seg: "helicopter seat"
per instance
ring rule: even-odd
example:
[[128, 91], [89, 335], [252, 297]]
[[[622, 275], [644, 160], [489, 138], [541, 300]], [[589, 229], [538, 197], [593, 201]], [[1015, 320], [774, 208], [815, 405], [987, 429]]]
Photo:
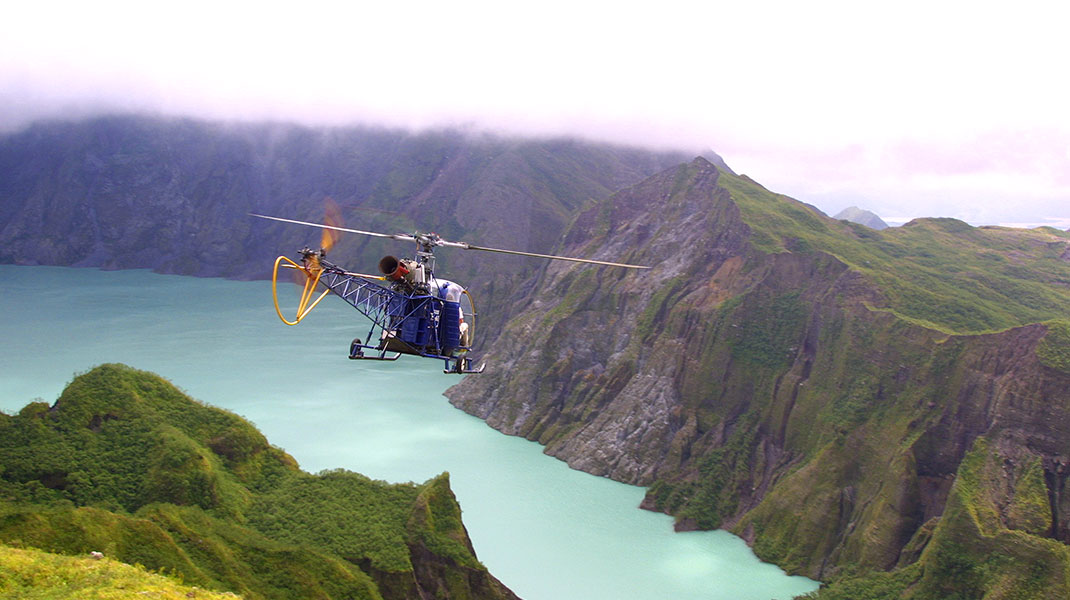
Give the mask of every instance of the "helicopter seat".
[[460, 346], [461, 331], [460, 330], [460, 316], [461, 312], [459, 302], [442, 301], [442, 306], [440, 310], [439, 327], [439, 340], [444, 354], [448, 354], [454, 349]]
[[408, 317], [402, 322], [402, 326], [399, 337], [404, 342], [418, 348], [423, 347], [427, 345], [430, 331], [429, 323], [426, 317], [418, 315], [413, 315]]
[[390, 351], [403, 352], [409, 354], [419, 354], [431, 341], [431, 329], [429, 303], [430, 298], [425, 296], [395, 298], [390, 304], [389, 313], [391, 323], [388, 331], [384, 326], [382, 346]]

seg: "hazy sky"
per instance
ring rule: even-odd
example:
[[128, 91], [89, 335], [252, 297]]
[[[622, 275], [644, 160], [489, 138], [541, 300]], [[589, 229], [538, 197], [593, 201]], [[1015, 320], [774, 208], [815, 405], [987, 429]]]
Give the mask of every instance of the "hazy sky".
[[315, 124], [376, 123], [417, 127], [460, 125], [524, 134], [574, 134], [611, 141], [717, 151], [734, 168], [771, 189], [814, 204], [831, 214], [851, 204], [871, 209], [890, 221], [917, 216], [952, 216], [974, 223], [1045, 223], [1070, 228], [1070, 7], [1065, 1], [968, 2], [935, 0], [886, 2], [651, 1], [646, 3], [565, 1], [315, 2], [138, 1], [34, 2], [5, 2], [0, 23], [0, 129], [11, 130], [35, 118], [84, 115], [101, 110], [140, 110], [214, 118], [285, 119]]

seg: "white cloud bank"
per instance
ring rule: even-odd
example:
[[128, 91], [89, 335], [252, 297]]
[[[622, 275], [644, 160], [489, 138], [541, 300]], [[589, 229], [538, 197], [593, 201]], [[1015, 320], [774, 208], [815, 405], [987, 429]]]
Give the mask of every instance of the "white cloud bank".
[[1070, 9], [1055, 1], [1025, 1], [995, 9], [977, 2], [664, 2], [647, 5], [557, 0], [530, 4], [482, 1], [430, 2], [37, 2], [9, 5], [0, 24], [0, 126], [17, 127], [34, 118], [84, 114], [100, 110], [142, 110], [225, 119], [284, 119], [316, 124], [367, 122], [413, 127], [463, 124], [521, 134], [578, 135], [611, 141], [718, 151], [736, 169], [779, 191], [834, 212], [853, 203], [886, 215], [955, 216], [976, 224], [1070, 217], [1070, 91], [1065, 75], [1070, 39], [1063, 31]]

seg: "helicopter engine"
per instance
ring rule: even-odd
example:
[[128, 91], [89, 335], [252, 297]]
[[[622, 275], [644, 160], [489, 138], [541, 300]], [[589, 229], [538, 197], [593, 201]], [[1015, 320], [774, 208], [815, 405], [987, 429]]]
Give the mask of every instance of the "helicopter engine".
[[409, 259], [400, 259], [388, 254], [379, 261], [379, 270], [387, 279], [395, 284], [409, 289], [426, 288], [428, 284], [428, 280], [425, 265]]

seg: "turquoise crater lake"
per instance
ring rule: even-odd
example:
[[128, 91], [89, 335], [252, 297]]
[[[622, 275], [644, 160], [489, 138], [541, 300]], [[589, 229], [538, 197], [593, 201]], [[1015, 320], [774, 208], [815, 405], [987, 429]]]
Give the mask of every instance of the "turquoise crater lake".
[[166, 276], [145, 272], [0, 265], [0, 409], [11, 414], [36, 398], [52, 403], [74, 375], [106, 362], [119, 362], [163, 375], [198, 400], [233, 411], [253, 422], [273, 443], [291, 453], [308, 472], [344, 467], [385, 481], [422, 481], [447, 470], [478, 556], [494, 575], [526, 600], [663, 599], [748, 600], [787, 599], [817, 589], [816, 581], [785, 575], [778, 567], [758, 561], [742, 540], [723, 531], [673, 533], [671, 517], [637, 509], [644, 490], [569, 469], [564, 463], [543, 454], [538, 444], [499, 433], [448, 404], [442, 392], [457, 379], [441, 374], [441, 363], [405, 357], [394, 363], [348, 361], [348, 341], [367, 332], [349, 305], [328, 299], [297, 327], [286, 327], [275, 317], [268, 283]]

